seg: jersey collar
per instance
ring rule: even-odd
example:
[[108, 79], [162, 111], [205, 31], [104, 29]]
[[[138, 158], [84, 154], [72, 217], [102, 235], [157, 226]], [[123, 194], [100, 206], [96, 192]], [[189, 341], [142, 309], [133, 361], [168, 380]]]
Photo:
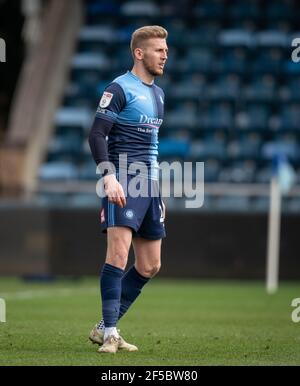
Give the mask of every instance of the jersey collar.
[[144, 85], [148, 87], [152, 87], [154, 83], [154, 80], [152, 84], [148, 84], [142, 81], [139, 77], [132, 73], [133, 72], [128, 70], [127, 73], [128, 73], [134, 78], [140, 82]]

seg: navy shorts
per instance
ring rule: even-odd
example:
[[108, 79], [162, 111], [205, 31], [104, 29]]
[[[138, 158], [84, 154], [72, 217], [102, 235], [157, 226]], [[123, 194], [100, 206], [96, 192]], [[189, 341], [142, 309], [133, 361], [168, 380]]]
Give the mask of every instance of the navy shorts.
[[[102, 198], [102, 207], [100, 215], [101, 225], [102, 231], [106, 234], [107, 228], [116, 227], [127, 227], [131, 228], [133, 232], [133, 236], [141, 237], [152, 240], [157, 240], [166, 237], [165, 227], [163, 213], [163, 206], [161, 197], [158, 188], [158, 182], [144, 178], [140, 178], [140, 182], [144, 187], [148, 186], [143, 190], [148, 192], [147, 197], [140, 196], [136, 197], [132, 197], [130, 194], [130, 188], [127, 194], [125, 190], [126, 202], [126, 206], [123, 208], [115, 204], [109, 202], [107, 197]], [[127, 175], [127, 188], [133, 176]], [[151, 195], [151, 188], [157, 193]], [[120, 182], [124, 190], [124, 184], [121, 180]]]

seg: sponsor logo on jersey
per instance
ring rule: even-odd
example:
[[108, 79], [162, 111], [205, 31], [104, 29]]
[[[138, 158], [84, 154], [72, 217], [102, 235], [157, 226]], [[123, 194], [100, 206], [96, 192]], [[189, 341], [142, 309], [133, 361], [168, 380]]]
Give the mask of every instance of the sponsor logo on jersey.
[[112, 98], [113, 98], [113, 94], [108, 92], [104, 92], [102, 97], [100, 101], [100, 105], [98, 105], [102, 108], [104, 108], [108, 107], [111, 102]]
[[163, 121], [164, 120], [152, 117], [150, 117], [146, 116], [148, 115], [142, 114], [140, 116], [140, 122], [138, 122], [142, 124], [146, 124], [161, 125]]

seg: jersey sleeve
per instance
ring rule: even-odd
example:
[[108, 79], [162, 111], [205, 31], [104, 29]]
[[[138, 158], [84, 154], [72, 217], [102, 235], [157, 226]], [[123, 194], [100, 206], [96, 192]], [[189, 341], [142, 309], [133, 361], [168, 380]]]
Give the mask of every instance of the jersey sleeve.
[[106, 88], [101, 98], [96, 114], [96, 118], [99, 118], [107, 120], [113, 123], [117, 120], [118, 114], [122, 111], [126, 104], [126, 98], [123, 90], [121, 86], [117, 83], [113, 82]]

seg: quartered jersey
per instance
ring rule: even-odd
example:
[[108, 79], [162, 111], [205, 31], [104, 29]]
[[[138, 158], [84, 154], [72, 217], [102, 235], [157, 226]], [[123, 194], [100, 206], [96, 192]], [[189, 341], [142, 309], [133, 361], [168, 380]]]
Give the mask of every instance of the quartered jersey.
[[109, 159], [115, 166], [118, 171], [119, 159], [119, 155], [126, 154], [127, 158], [127, 169], [130, 164], [143, 162], [147, 167], [153, 170], [158, 169], [157, 156], [158, 158], [158, 134], [160, 126], [163, 122], [164, 108], [164, 94], [161, 88], [154, 84], [150, 85], [145, 83], [131, 72], [129, 70], [127, 73], [116, 78], [105, 90], [101, 99], [96, 115], [96, 117], [110, 121], [113, 125], [108, 136], [108, 149]]

